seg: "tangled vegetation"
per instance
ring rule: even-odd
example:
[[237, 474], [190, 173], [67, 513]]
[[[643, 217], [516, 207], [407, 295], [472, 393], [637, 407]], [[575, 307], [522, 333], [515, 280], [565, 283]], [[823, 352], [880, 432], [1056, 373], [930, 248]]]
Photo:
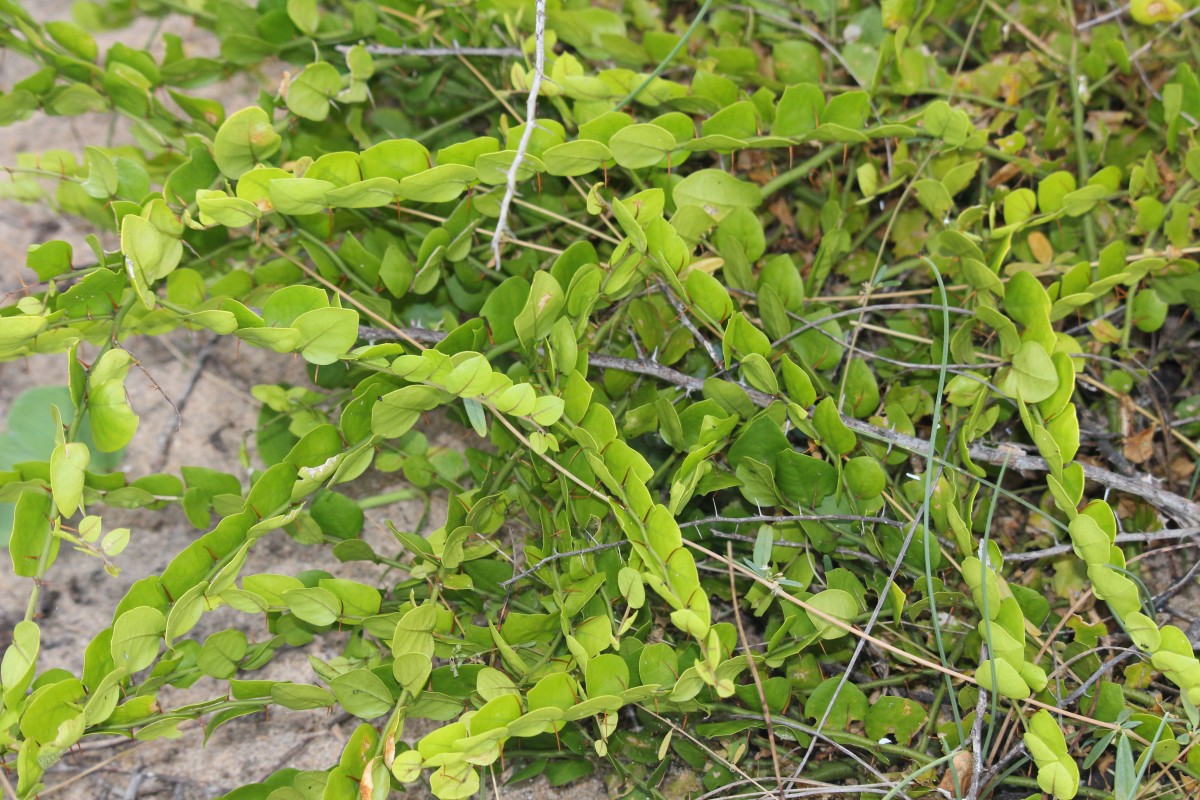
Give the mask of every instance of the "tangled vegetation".
[[[1190, 617], [1170, 605], [1197, 570], [1163, 581], [1142, 557], [1193, 544], [1199, 396], [1196, 392], [1200, 82], [1191, 66], [1200, 47], [1191, 12], [1173, 0], [1113, 4], [823, 0], [682, 3], [356, 0], [109, 0], [76, 4], [76, 21], [37, 22], [12, 0], [0, 0], [0, 44], [38, 69], [0, 96], [0, 122], [106, 112], [130, 119], [135, 145], [13, 155], [5, 194], [88, 219], [101, 232], [86, 255], [56, 241], [29, 250], [30, 289], [0, 311], [0, 359], [61, 352], [68, 392], [35, 408], [54, 437], [46, 452], [3, 462], [0, 501], [15, 503], [9, 554], [33, 596], [0, 665], [0, 789], [16, 799], [37, 797], [45, 771], [84, 736], [172, 737], [198, 718], [206, 731], [265, 709], [339, 708], [363, 721], [325, 772], [286, 770], [227, 795], [228, 800], [377, 800], [418, 780], [446, 800], [545, 774], [555, 786], [598, 771], [615, 795], [636, 797], [983, 796], [1188, 797], [1200, 780], [1200, 674]], [[125, 386], [133, 338], [183, 329], [208, 331], [308, 363], [310, 384], [255, 387], [264, 408], [251, 469], [126, 476], [110, 454], [139, 444]], [[201, 532], [161, 573], [136, 582], [86, 649], [77, 673], [38, 670], [37, 594], [64, 544], [101, 559], [110, 571], [152, 544], [102, 521], [101, 509], [172, 505]], [[386, 553], [365, 543], [353, 483], [370, 470], [445, 491], [445, 525], [429, 532], [397, 530]], [[88, 30], [125, 25], [134, 14], [186, 14], [220, 41], [220, 58], [193, 57], [169, 34], [153, 52], [119, 43], [101, 53]], [[273, 59], [289, 65], [286, 79], [240, 110], [193, 92]], [[256, 679], [275, 653], [323, 638], [344, 643], [340, 657], [313, 663], [311, 684]], [[280, 535], [311, 545], [311, 570], [298, 575], [245, 573], [249, 549]], [[190, 635], [203, 614], [223, 606], [261, 618], [260, 634]], [[432, 455], [420, 428], [435, 409], [464, 428], [464, 452]], [[164, 709], [159, 690], [212, 682], [209, 702]], [[337, 577], [349, 560], [384, 566], [375, 585]], [[438, 723], [414, 742], [403, 731], [414, 718]]]

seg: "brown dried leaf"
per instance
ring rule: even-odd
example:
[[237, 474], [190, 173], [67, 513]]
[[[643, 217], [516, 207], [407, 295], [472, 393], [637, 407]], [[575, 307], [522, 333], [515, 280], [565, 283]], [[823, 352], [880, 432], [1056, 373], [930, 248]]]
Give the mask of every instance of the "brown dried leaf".
[[790, 231], [796, 231], [796, 226], [795, 219], [789, 203], [785, 197], [781, 196], [768, 206], [768, 210], [777, 221], [786, 229]]
[[989, 188], [994, 188], [1005, 183], [1006, 181], [1020, 173], [1020, 167], [1016, 162], [1011, 162], [1005, 164], [994, 172], [988, 182]]
[[938, 787], [956, 797], [965, 796], [969, 789], [974, 765], [973, 754], [967, 750], [963, 750], [955, 754]]
[[1153, 441], [1157, 426], [1151, 425], [1151, 427], [1124, 437], [1123, 454], [1130, 462], [1140, 464], [1146, 462], [1153, 454]]
[[1183, 456], [1177, 456], [1171, 462], [1169, 468], [1171, 476], [1174, 480], [1179, 481], [1189, 480], [1192, 474], [1195, 470], [1195, 465], [1193, 461]]

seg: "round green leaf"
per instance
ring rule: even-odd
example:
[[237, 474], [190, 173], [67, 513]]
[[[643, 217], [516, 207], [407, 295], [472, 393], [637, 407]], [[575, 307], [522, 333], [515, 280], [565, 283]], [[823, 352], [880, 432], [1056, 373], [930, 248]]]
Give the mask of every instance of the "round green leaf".
[[672, 194], [676, 207], [695, 206], [700, 208], [718, 221], [735, 208], [755, 208], [762, 202], [762, 193], [757, 185], [738, 179], [721, 170], [706, 169], [690, 174], [674, 187]]
[[292, 79], [287, 88], [286, 101], [288, 109], [298, 116], [317, 122], [325, 120], [329, 113], [331, 101], [342, 87], [342, 78], [335, 67], [324, 61], [308, 64], [299, 75]]
[[665, 160], [676, 146], [676, 139], [669, 131], [657, 125], [645, 123], [626, 126], [614, 133], [608, 144], [613, 157], [619, 165], [628, 169], [640, 169], [654, 166]]
[[108, 380], [90, 388], [88, 407], [92, 429], [93, 442], [100, 452], [109, 453], [119, 450], [127, 445], [132, 439], [138, 427], [139, 419], [130, 406], [123, 382], [119, 380]]
[[222, 174], [231, 179], [237, 179], [277, 152], [281, 143], [281, 137], [274, 130], [267, 112], [255, 106], [243, 109], [230, 116], [217, 131], [213, 145], [213, 157]]

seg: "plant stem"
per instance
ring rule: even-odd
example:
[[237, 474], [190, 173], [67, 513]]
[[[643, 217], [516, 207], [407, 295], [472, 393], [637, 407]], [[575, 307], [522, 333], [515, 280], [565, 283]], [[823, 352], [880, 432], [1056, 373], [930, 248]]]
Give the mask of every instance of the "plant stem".
[[[46, 536], [40, 553], [24, 617], [25, 622], [32, 621], [36, 613], [38, 599], [40, 592], [41, 580], [48, 568], [51, 555], [56, 538], [54, 531], [49, 531]], [[97, 354], [90, 367], [85, 372], [85, 382], [95, 364], [114, 346], [118, 337], [121, 323], [128, 312], [137, 302], [137, 295], [130, 291], [130, 296], [123, 303], [113, 317], [111, 325], [111, 334]], [[87, 409], [88, 397], [85, 387], [84, 396], [72, 419], [65, 436], [67, 443], [76, 441], [81, 423]]]
[[614, 106], [613, 110], [619, 111], [634, 101], [665, 69], [686, 44], [708, 12], [712, 4], [712, 0], [705, 0], [687, 29], [673, 47], [646, 78], [633, 90]]
[[398, 502], [410, 500], [422, 497], [424, 493], [419, 490], [411, 488], [406, 488], [367, 497], [357, 501], [358, 506], [364, 511]]
[[798, 165], [779, 175], [764, 185], [761, 190], [763, 197], [768, 197], [789, 185], [794, 181], [808, 175], [814, 170], [843, 152], [843, 148], [839, 146], [831, 146], [822, 150]]

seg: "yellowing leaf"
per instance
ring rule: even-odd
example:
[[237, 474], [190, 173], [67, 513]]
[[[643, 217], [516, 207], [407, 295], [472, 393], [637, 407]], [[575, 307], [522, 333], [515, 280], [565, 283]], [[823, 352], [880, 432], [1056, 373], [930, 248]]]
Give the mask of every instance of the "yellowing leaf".
[[231, 179], [237, 179], [277, 152], [281, 143], [281, 137], [275, 131], [267, 112], [256, 106], [240, 110], [227, 118], [218, 130], [213, 143], [213, 158], [222, 174]]
[[1174, 0], [1133, 0], [1130, 5], [1130, 13], [1135, 21], [1144, 25], [1150, 25], [1161, 22], [1171, 22], [1178, 18], [1183, 12], [1183, 6]]

